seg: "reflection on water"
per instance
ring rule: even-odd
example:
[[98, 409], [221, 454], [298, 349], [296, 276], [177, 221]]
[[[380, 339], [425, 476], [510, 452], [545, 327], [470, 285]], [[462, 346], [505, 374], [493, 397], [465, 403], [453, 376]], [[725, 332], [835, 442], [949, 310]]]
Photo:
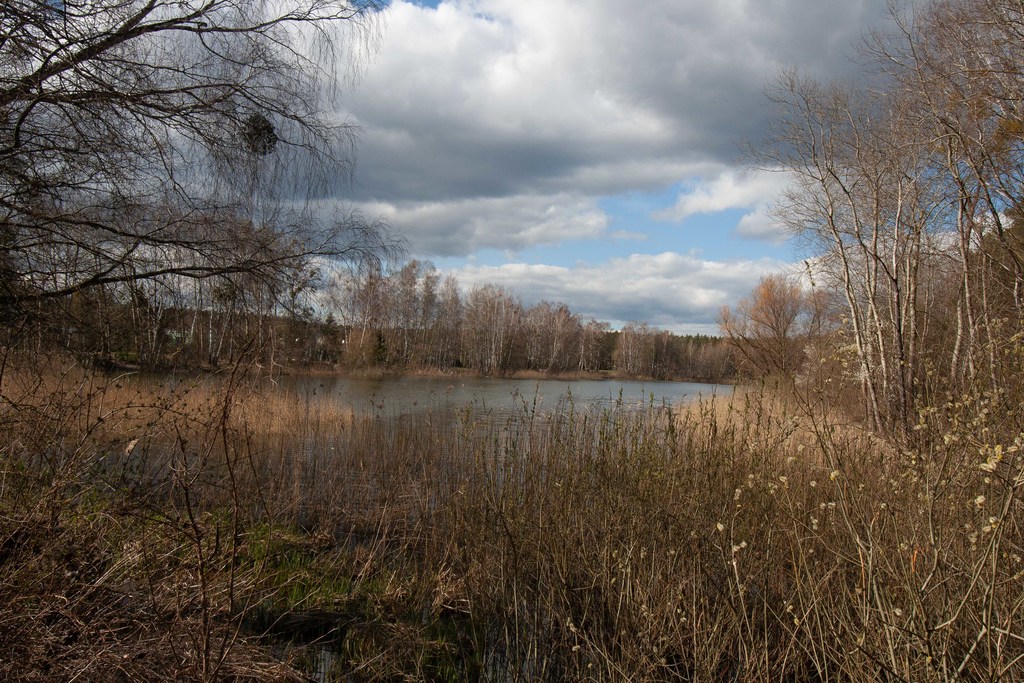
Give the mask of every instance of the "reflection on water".
[[282, 385], [310, 398], [317, 397], [327, 400], [336, 400], [351, 408], [357, 413], [390, 416], [422, 413], [432, 411], [469, 408], [499, 413], [525, 409], [545, 412], [569, 403], [577, 408], [610, 407], [618, 403], [627, 406], [656, 405], [685, 403], [729, 389], [722, 385], [676, 382], [603, 380], [534, 380], [464, 377], [454, 378], [419, 377], [387, 377], [365, 378], [292, 376], [279, 379]]

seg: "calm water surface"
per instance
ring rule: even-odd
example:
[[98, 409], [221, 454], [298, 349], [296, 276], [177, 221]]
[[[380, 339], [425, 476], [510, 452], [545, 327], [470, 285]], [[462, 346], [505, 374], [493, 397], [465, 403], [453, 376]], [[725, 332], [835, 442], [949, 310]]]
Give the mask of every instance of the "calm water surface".
[[674, 405], [695, 400], [699, 397], [731, 391], [731, 386], [677, 382], [601, 380], [529, 380], [490, 378], [382, 377], [376, 378], [318, 377], [281, 377], [280, 383], [308, 397], [339, 401], [361, 414], [398, 415], [436, 410], [469, 408], [500, 413], [523, 409], [545, 411], [562, 409], [569, 403], [576, 407], [610, 407], [620, 402], [625, 406], [660, 405]]

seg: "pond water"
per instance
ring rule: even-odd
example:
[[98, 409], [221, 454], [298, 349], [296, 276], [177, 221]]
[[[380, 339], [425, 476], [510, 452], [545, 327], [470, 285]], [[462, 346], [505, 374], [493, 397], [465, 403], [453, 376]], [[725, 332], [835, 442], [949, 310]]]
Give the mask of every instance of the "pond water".
[[308, 398], [339, 401], [358, 414], [378, 414], [388, 416], [423, 413], [429, 411], [470, 409], [504, 413], [519, 410], [536, 410], [542, 412], [561, 409], [570, 404], [576, 408], [601, 408], [614, 406], [675, 405], [692, 401], [701, 396], [730, 392], [732, 388], [724, 385], [661, 381], [512, 379], [468, 377], [449, 378], [427, 377], [382, 377], [368, 378], [289, 376], [278, 379], [279, 383]]

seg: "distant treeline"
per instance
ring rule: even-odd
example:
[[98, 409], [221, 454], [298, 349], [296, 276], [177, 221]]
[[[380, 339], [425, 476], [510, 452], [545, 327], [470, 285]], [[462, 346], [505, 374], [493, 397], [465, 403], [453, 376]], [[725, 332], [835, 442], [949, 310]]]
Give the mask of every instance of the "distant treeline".
[[466, 369], [486, 376], [524, 371], [552, 373], [612, 373], [623, 376], [723, 381], [736, 375], [731, 349], [720, 338], [702, 335], [681, 336], [634, 321], [615, 331], [607, 323], [581, 317], [563, 304], [544, 302], [528, 307], [505, 289], [487, 284], [462, 293], [453, 277], [443, 278], [432, 265], [412, 260], [388, 272], [378, 267], [326, 278], [314, 273], [285, 283], [225, 275], [203, 281], [156, 280], [97, 287], [38, 305], [31, 335], [21, 336], [41, 348], [58, 347], [99, 364], [129, 365], [152, 369], [222, 366], [248, 353], [267, 363], [288, 366], [327, 364], [344, 369], [377, 369], [403, 371]]

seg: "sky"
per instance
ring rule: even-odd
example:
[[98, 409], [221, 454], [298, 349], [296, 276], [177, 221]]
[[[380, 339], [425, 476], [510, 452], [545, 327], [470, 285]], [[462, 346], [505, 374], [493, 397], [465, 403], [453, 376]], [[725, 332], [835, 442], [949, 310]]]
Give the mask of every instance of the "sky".
[[767, 208], [786, 186], [783, 174], [747, 170], [742, 148], [762, 141], [773, 114], [765, 89], [784, 68], [824, 79], [855, 78], [857, 47], [868, 30], [885, 26], [887, 0], [643, 0], [631, 4], [610, 0], [443, 0], [439, 2], [393, 1], [384, 13], [381, 37], [356, 87], [345, 94], [339, 117], [358, 127], [358, 154], [354, 184], [344, 189], [344, 199], [370, 216], [385, 216], [408, 243], [408, 258], [432, 261], [442, 273], [454, 275], [465, 290], [485, 282], [503, 286], [530, 306], [542, 300], [565, 303], [576, 313], [618, 325], [636, 320], [678, 333], [717, 333], [717, 312], [748, 294], [762, 274], [796, 268], [808, 254], [772, 220]]

